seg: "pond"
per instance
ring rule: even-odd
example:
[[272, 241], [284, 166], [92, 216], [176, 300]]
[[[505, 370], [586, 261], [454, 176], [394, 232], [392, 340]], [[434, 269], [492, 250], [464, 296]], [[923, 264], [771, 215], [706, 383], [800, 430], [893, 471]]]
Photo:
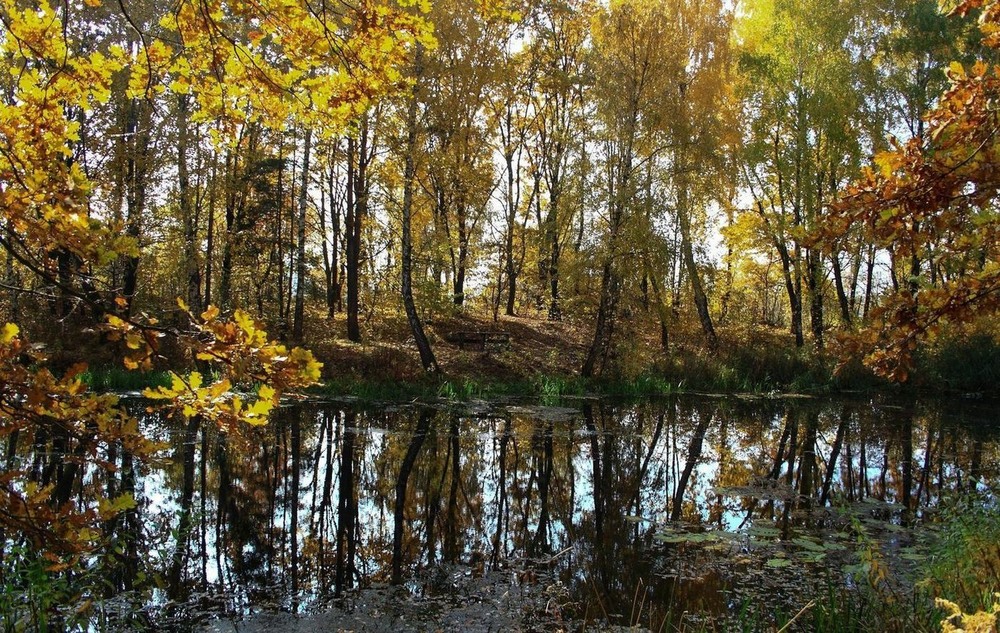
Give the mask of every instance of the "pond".
[[997, 411], [989, 403], [689, 396], [637, 403], [578, 400], [547, 406], [514, 402], [367, 407], [342, 403], [305, 402], [282, 407], [267, 426], [225, 434], [190, 423], [186, 428], [146, 415], [149, 433], [170, 444], [164, 462], [154, 465], [122, 464], [120, 486], [133, 490], [138, 503], [117, 525], [118, 562], [107, 575], [116, 595], [100, 603], [101, 628], [124, 630], [578, 630], [635, 625], [654, 631], [737, 618], [768, 628], [791, 617], [832, 587], [842, 591], [865, 584], [880, 564], [895, 567], [886, 578], [899, 579], [921, 560], [921, 527], [954, 495], [977, 488], [987, 494], [999, 476]]

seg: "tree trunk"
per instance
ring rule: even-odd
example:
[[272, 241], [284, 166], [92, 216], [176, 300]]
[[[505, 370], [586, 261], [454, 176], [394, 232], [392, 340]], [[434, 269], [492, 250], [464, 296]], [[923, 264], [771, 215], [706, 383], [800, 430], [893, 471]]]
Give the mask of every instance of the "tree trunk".
[[227, 152], [226, 161], [226, 178], [225, 213], [224, 242], [222, 248], [222, 255], [219, 285], [219, 306], [225, 311], [231, 307], [232, 255], [233, 243], [235, 238], [237, 209], [236, 208], [238, 197], [236, 191], [234, 178], [238, 157], [234, 156], [232, 152]]
[[[148, 101], [131, 99], [127, 109], [126, 121], [122, 143], [126, 161], [124, 191], [126, 206], [126, 234], [137, 241], [140, 237], [142, 220], [144, 216], [146, 199], [146, 187], [148, 180], [149, 153], [152, 106]], [[125, 257], [122, 284], [122, 296], [126, 302], [125, 313], [130, 314], [133, 308], [133, 302], [138, 286], [139, 257]]]
[[357, 142], [353, 137], [348, 139], [347, 146], [347, 161], [348, 165], [347, 186], [347, 199], [345, 219], [345, 259], [347, 282], [347, 336], [350, 341], [360, 342], [360, 332], [358, 320], [359, 306], [359, 282], [360, 268], [359, 263], [360, 245], [354, 236], [360, 236], [360, 230], [355, 226], [359, 223], [358, 212], [358, 207], [355, 200], [357, 188], [356, 181], [358, 177], [356, 161], [357, 151]]
[[458, 253], [453, 276], [453, 301], [456, 306], [463, 306], [465, 298], [464, 289], [468, 263], [469, 243], [468, 213], [465, 202], [460, 200], [456, 206], [456, 215], [458, 235]]
[[[334, 168], [332, 163], [325, 178], [325, 187], [321, 186], [321, 206], [319, 214], [320, 228], [322, 235], [322, 247], [326, 288], [326, 301], [328, 317], [331, 318], [341, 308], [341, 287], [339, 273], [340, 261], [339, 257], [340, 239], [340, 209], [341, 199], [336, 194], [337, 189]], [[332, 235], [330, 241], [327, 240], [327, 205], [329, 205], [329, 211], [332, 228]], [[336, 156], [336, 146], [331, 153], [331, 163]]]
[[[519, 173], [517, 177], [518, 186], [515, 190], [515, 172], [514, 155], [509, 151], [504, 154], [507, 173], [507, 222], [504, 243], [504, 258], [507, 282], [507, 292], [505, 312], [507, 316], [515, 316], [517, 286], [517, 269], [514, 256], [514, 235], [516, 227], [517, 211], [520, 196]], [[508, 132], [512, 124], [511, 110], [508, 107], [507, 117]]]
[[703, 287], [694, 257], [691, 239], [690, 218], [688, 210], [688, 193], [686, 189], [686, 180], [681, 176], [678, 188], [678, 200], [677, 211], [681, 234], [681, 240], [682, 254], [691, 287], [701, 326], [711, 349], [716, 349], [718, 345], [718, 338], [713, 325], [706, 294]]
[[587, 378], [602, 375], [610, 356], [618, 299], [620, 293], [619, 282], [610, 255], [603, 268], [601, 297], [595, 324], [595, 334], [583, 366], [581, 370], [581, 376]]
[[823, 273], [821, 265], [821, 255], [816, 249], [807, 249], [807, 282], [810, 294], [810, 323], [816, 349], [822, 350], [824, 345], [823, 322]]
[[[284, 282], [285, 276], [284, 267], [284, 238], [283, 234], [284, 220], [283, 216], [284, 198], [284, 171], [283, 136], [279, 141], [278, 154], [280, 167], [278, 172], [277, 187], [277, 202], [275, 212], [275, 229], [276, 241], [270, 255], [272, 262], [276, 264], [277, 270], [277, 296], [279, 329], [281, 337], [286, 334], [287, 324], [287, 315], [284, 310]], [[263, 312], [259, 315], [263, 318]]]
[[[417, 133], [417, 85], [408, 105], [406, 123], [407, 128], [403, 182], [401, 255], [401, 290], [406, 316], [419, 352], [422, 366], [425, 372], [437, 374], [438, 370], [437, 362], [424, 330], [415, 306], [412, 287], [412, 257], [413, 243], [411, 223], [412, 219], [413, 191], [416, 171], [415, 160]], [[418, 83], [421, 76], [423, 67], [423, 48], [419, 43], [415, 54], [414, 75]]]
[[361, 338], [359, 322], [360, 308], [360, 282], [362, 265], [361, 254], [364, 219], [368, 211], [369, 192], [368, 167], [372, 157], [371, 153], [369, 121], [367, 116], [362, 118], [356, 138], [348, 138], [348, 200], [345, 224], [345, 244], [347, 288], [347, 329], [348, 339], [354, 342], [360, 342]]
[[616, 325], [617, 310], [621, 292], [621, 280], [616, 267], [621, 229], [624, 222], [624, 197], [621, 192], [625, 191], [631, 170], [631, 161], [630, 156], [623, 165], [619, 166], [620, 172], [615, 178], [620, 181], [612, 184], [609, 198], [611, 207], [609, 212], [610, 230], [608, 249], [603, 269], [600, 301], [596, 320], [594, 337], [580, 374], [586, 378], [602, 375], [612, 355], [614, 330]]
[[870, 309], [873, 291], [873, 281], [875, 262], [875, 249], [874, 245], [870, 245], [868, 249], [868, 255], [866, 267], [866, 280], [862, 314], [862, 321], [867, 322]]
[[[658, 317], [660, 332], [660, 340], [661, 346], [664, 352], [669, 351], [669, 331], [670, 313], [657, 278], [654, 274], [650, 273], [649, 276], [651, 288], [653, 292], [653, 299]], [[647, 264], [647, 270], [651, 269]]]
[[302, 341], [304, 334], [304, 309], [306, 266], [305, 256], [306, 228], [306, 221], [308, 201], [309, 168], [312, 134], [311, 129], [307, 129], [305, 133], [303, 152], [302, 169], [298, 205], [297, 234], [296, 275], [295, 301], [292, 334], [294, 340], [298, 342]]
[[217, 199], [217, 187], [218, 155], [214, 151], [212, 157], [212, 162], [207, 223], [205, 263], [204, 296], [205, 305], [210, 305], [212, 301], [214, 268], [213, 263], [215, 240], [215, 219]]
[[851, 309], [852, 301], [848, 296], [843, 279], [843, 272], [840, 258], [838, 253], [832, 253], [831, 258], [832, 266], [836, 291], [840, 308], [842, 324], [849, 329], [852, 325], [852, 320]]
[[188, 166], [189, 124], [189, 95], [178, 95], [178, 139], [177, 154], [178, 166], [179, 208], [183, 229], [183, 251], [186, 281], [186, 301], [191, 311], [196, 314], [202, 311], [201, 280], [197, 244], [197, 218], [192, 199], [193, 192], [190, 183]]

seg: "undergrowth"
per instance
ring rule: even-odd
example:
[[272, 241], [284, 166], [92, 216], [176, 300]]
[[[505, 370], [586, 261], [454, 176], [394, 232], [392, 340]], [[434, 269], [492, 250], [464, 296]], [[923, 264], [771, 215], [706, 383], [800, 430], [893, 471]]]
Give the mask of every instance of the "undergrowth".
[[91, 389], [95, 391], [139, 391], [146, 388], [154, 388], [160, 386], [169, 386], [171, 382], [171, 373], [164, 371], [152, 371], [148, 372], [132, 371], [116, 367], [90, 368], [81, 375], [81, 379]]

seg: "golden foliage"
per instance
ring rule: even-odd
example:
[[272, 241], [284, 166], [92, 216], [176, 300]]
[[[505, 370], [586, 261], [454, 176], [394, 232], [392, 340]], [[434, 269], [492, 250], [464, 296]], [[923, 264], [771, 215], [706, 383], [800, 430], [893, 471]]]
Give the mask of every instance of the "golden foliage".
[[[979, 611], [973, 614], [965, 614], [958, 605], [945, 599], [939, 598], [934, 601], [938, 607], [946, 610], [950, 614], [941, 623], [941, 629], [943, 633], [994, 633], [998, 630], [997, 617], [1000, 612], [1000, 601], [994, 603], [989, 611]], [[994, 595], [1000, 600], [1000, 594]]]
[[[913, 354], [922, 340], [933, 339], [945, 323], [966, 323], [1000, 308], [1000, 219], [995, 210], [995, 199], [1000, 180], [996, 166], [1000, 161], [1000, 119], [994, 106], [1000, 93], [1000, 67], [991, 67], [980, 61], [968, 67], [954, 61], [946, 72], [951, 86], [942, 94], [936, 106], [926, 115], [927, 131], [924, 137], [916, 137], [876, 156], [874, 166], [865, 169], [861, 178], [848, 188], [842, 200], [834, 204], [822, 235], [833, 242], [853, 228], [861, 226], [872, 243], [891, 252], [897, 262], [912, 262], [911, 271], [924, 269], [920, 264], [930, 259], [947, 274], [933, 282], [920, 272], [913, 274], [875, 311], [871, 325], [846, 342], [847, 351], [863, 356], [865, 363], [881, 375], [904, 382], [911, 371]], [[999, 48], [1000, 7], [996, 1], [972, 0], [960, 4], [954, 11], [963, 14], [973, 9], [982, 9], [980, 21], [984, 45]]]
[[[214, 422], [225, 429], [242, 422], [253, 425], [265, 424], [272, 408], [277, 405], [283, 391], [305, 387], [319, 382], [321, 366], [310, 351], [298, 347], [288, 350], [285, 346], [268, 340], [266, 332], [245, 312], [237, 310], [231, 320], [219, 319], [219, 309], [211, 306], [198, 317], [190, 313], [186, 305], [178, 301], [194, 326], [191, 336], [197, 359], [211, 367], [216, 377], [205, 386], [203, 372], [193, 371], [184, 377], [174, 372], [171, 386], [145, 390], [144, 395], [150, 399], [166, 401], [166, 408], [187, 418], [197, 416]], [[235, 391], [237, 387], [251, 388], [256, 385], [255, 402], [249, 403]]]
[[0, 472], [0, 526], [23, 535], [38, 550], [47, 553], [53, 565], [69, 565], [102, 541], [101, 525], [115, 514], [134, 506], [135, 502], [129, 493], [109, 498], [94, 482], [86, 484], [86, 494], [69, 494], [78, 472], [86, 466], [113, 473], [117, 467], [104, 458], [112, 444], [140, 459], [150, 458], [161, 447], [144, 436], [137, 420], [122, 408], [116, 395], [89, 393], [80, 376], [87, 366], [77, 365], [58, 378], [45, 365], [46, 359], [40, 347], [33, 346], [21, 337], [16, 325], [8, 323], [3, 326], [0, 337], [0, 436], [9, 443], [48, 447], [59, 466], [49, 468], [39, 477], [28, 464], [21, 466], [8, 459], [8, 468]]

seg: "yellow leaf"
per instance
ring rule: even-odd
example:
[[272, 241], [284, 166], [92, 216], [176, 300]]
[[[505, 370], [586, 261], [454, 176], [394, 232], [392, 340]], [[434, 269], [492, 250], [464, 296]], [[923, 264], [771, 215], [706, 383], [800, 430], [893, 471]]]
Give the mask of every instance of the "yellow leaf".
[[19, 330], [18, 326], [12, 323], [6, 323], [0, 330], [0, 343], [6, 344], [19, 334]]
[[126, 345], [129, 349], [136, 350], [140, 349], [143, 344], [143, 340], [141, 336], [138, 332], [131, 332], [126, 335]]
[[258, 400], [247, 409], [247, 415], [255, 417], [266, 417], [273, 408], [273, 403], [268, 400]]
[[213, 384], [210, 390], [210, 394], [213, 398], [217, 398], [229, 391], [231, 388], [231, 382], [227, 379], [223, 379]]
[[258, 393], [258, 397], [262, 400], [266, 400], [272, 402], [276, 402], [276, 390], [272, 387], [266, 384], [264, 384], [259, 388]]
[[180, 376], [173, 372], [171, 372], [172, 378], [171, 390], [177, 394], [184, 392], [187, 388], [187, 386], [184, 382], [180, 377]]
[[196, 390], [200, 388], [203, 383], [203, 379], [202, 375], [198, 372], [192, 372], [189, 376], [189, 385], [192, 390]]
[[244, 419], [246, 423], [252, 426], [261, 426], [266, 425], [268, 421], [267, 417], [249, 417]]
[[214, 305], [210, 305], [201, 315], [202, 320], [206, 322], [212, 321], [218, 316], [220, 312], [218, 308]]
[[256, 331], [256, 326], [253, 319], [248, 314], [241, 310], [237, 310], [234, 312], [233, 319], [237, 325], [248, 334], [253, 335]]

